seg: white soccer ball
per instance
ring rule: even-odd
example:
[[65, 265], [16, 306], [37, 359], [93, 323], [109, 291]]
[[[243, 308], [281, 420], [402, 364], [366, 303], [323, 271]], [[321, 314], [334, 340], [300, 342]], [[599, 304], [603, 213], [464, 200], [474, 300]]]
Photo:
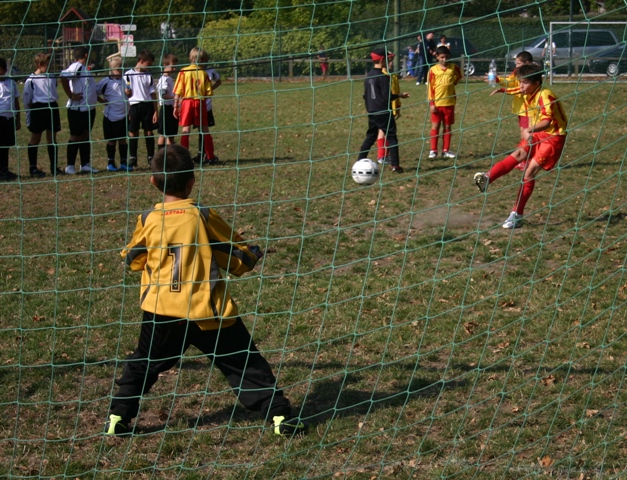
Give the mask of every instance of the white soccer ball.
[[375, 183], [379, 178], [379, 165], [371, 159], [365, 158], [357, 161], [352, 168], [352, 176], [355, 182], [362, 185], [369, 185]]

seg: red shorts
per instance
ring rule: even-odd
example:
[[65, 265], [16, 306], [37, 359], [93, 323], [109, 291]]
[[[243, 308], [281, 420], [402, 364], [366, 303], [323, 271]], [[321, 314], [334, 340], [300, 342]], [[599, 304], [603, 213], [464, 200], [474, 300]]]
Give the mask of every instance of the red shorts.
[[446, 125], [453, 125], [455, 122], [455, 106], [437, 106], [437, 112], [431, 114], [431, 123], [443, 123]]
[[518, 118], [518, 124], [520, 128], [528, 128], [529, 126], [529, 117], [525, 115], [519, 115]]
[[326, 62], [321, 62], [320, 64], [322, 72], [324, 73], [328, 71], [329, 64]]
[[192, 126], [197, 127], [204, 126], [208, 126], [208, 114], [206, 108], [206, 104], [204, 100], [192, 99], [183, 99], [179, 116], [179, 126]]
[[544, 132], [538, 132], [533, 134], [530, 143], [523, 140], [519, 143], [518, 147], [524, 149], [527, 153], [530, 160], [534, 160], [545, 170], [549, 171], [556, 165], [560, 158], [565, 144], [566, 135], [551, 135]]

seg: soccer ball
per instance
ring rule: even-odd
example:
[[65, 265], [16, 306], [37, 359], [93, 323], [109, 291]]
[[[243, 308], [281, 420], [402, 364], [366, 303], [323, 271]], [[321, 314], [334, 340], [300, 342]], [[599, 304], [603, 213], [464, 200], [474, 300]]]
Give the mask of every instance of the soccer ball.
[[379, 178], [379, 167], [376, 162], [368, 158], [364, 158], [357, 161], [352, 168], [352, 176], [355, 182], [362, 185], [369, 185], [375, 183]]

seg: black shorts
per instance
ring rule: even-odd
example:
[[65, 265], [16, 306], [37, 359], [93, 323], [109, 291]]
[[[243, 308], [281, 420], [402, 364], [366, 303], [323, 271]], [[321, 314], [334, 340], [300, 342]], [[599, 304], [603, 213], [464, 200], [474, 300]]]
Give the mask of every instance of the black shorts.
[[68, 109], [68, 119], [70, 134], [72, 136], [81, 136], [87, 133], [91, 132], [96, 118], [95, 109], [84, 111]]
[[129, 132], [138, 132], [141, 128], [145, 131], [153, 131], [156, 126], [153, 121], [154, 109], [154, 102], [142, 102], [136, 104], [130, 105], [129, 116]]
[[126, 140], [128, 130], [127, 127], [127, 119], [125, 118], [115, 121], [110, 121], [107, 117], [103, 117], [103, 132], [105, 140]]
[[211, 109], [207, 111], [208, 119], [208, 126], [211, 127], [215, 126], [215, 121], [214, 116], [212, 112], [212, 109]]
[[30, 121], [27, 129], [32, 133], [39, 134], [45, 131], [50, 131], [59, 132], [61, 128], [59, 109], [57, 102], [52, 102], [48, 103], [33, 103], [29, 113]]
[[175, 118], [173, 114], [173, 105], [163, 105], [159, 111], [158, 124], [158, 133], [163, 136], [176, 136], [178, 133], [178, 119]]
[[0, 147], [7, 147], [14, 146], [16, 142], [16, 132], [15, 117], [8, 117], [0, 116]]

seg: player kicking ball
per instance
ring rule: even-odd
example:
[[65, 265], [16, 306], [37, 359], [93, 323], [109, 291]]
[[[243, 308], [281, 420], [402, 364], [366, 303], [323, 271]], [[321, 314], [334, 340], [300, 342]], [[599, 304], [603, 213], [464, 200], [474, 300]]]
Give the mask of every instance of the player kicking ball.
[[547, 171], [552, 170], [559, 160], [564, 147], [567, 133], [567, 118], [557, 97], [552, 91], [542, 86], [542, 70], [537, 64], [521, 65], [516, 72], [520, 82], [520, 90], [523, 96], [524, 106], [529, 118], [529, 127], [522, 130], [522, 139], [517, 148], [513, 153], [494, 165], [489, 172], [480, 172], [475, 174], [474, 182], [481, 192], [485, 192], [490, 184], [510, 172], [523, 161], [524, 176], [514, 206], [513, 210], [503, 225], [505, 229], [520, 228], [526, 203], [532, 195], [535, 184], [535, 176], [543, 169]]

